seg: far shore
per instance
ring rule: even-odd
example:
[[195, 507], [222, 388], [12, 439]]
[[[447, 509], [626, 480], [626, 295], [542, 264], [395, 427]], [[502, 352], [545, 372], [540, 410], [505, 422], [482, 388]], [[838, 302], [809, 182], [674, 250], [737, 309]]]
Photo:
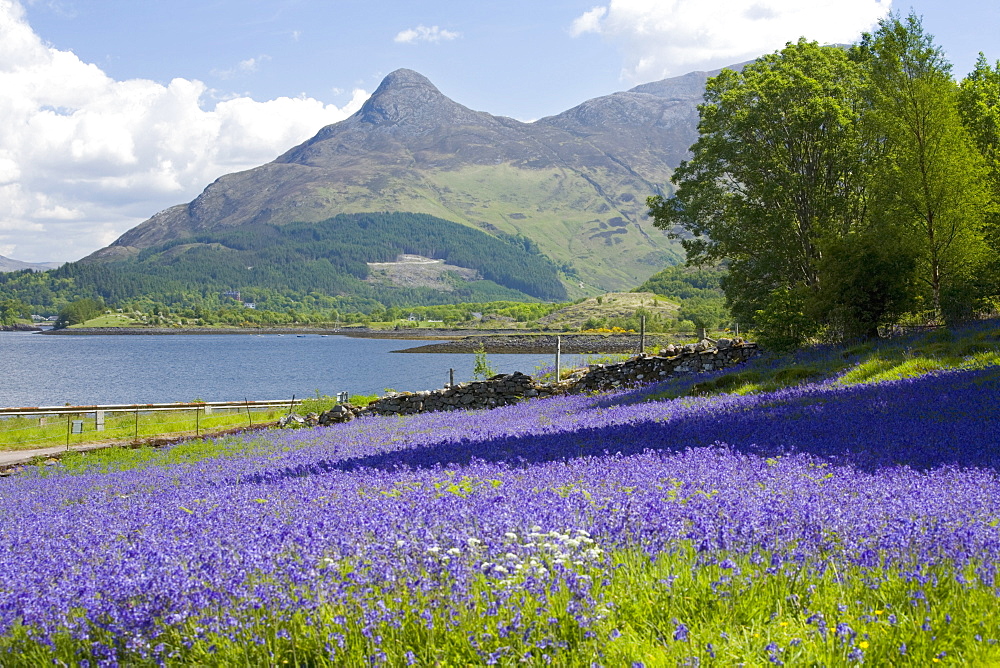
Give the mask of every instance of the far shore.
[[[560, 337], [562, 352], [570, 354], [618, 354], [639, 352], [640, 338], [638, 334], [603, 334], [572, 332], [560, 332], [514, 329], [474, 329], [412, 328], [392, 330], [357, 327], [315, 327], [197, 328], [111, 327], [80, 327], [40, 332], [46, 335], [78, 336], [123, 335], [261, 335], [328, 336], [434, 342], [428, 344], [392, 351], [399, 353], [474, 353], [481, 349], [490, 354], [547, 354], [555, 351], [557, 336]], [[690, 340], [690, 335], [668, 334], [646, 334], [645, 346], [660, 346]]]
[[[201, 327], [75, 327], [41, 332], [47, 335], [85, 336], [108, 335], [303, 335], [344, 336], [360, 338], [405, 339], [424, 340], [442, 340], [482, 333], [506, 333], [508, 330], [417, 329], [387, 330], [357, 327], [264, 327], [250, 328], [224, 327], [215, 328]], [[518, 332], [523, 333], [523, 330], [509, 330], [511, 333]]]

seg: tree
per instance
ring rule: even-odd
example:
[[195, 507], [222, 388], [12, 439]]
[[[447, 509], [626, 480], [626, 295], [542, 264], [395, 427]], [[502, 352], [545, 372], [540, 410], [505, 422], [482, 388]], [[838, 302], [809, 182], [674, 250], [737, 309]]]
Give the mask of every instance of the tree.
[[997, 296], [1000, 292], [1000, 60], [991, 67], [981, 52], [974, 70], [961, 82], [958, 97], [958, 106], [964, 125], [978, 148], [986, 164], [992, 205], [986, 213], [984, 234], [991, 251], [990, 268], [981, 275], [992, 277], [992, 281], [985, 286], [985, 292]]
[[29, 309], [20, 299], [5, 299], [0, 301], [0, 326], [9, 326], [13, 325], [20, 319], [29, 317]]
[[81, 324], [100, 315], [106, 307], [102, 301], [88, 298], [74, 301], [64, 307], [59, 313], [54, 328], [59, 329], [68, 327], [77, 324]]
[[962, 123], [958, 110], [958, 89], [950, 74], [951, 67], [930, 34], [924, 33], [920, 20], [911, 13], [905, 20], [894, 16], [882, 20], [877, 31], [865, 35], [852, 55], [860, 63], [865, 74], [865, 96], [869, 103], [864, 115], [867, 126], [885, 149], [877, 157], [874, 193], [882, 233], [916, 250], [917, 272], [929, 299], [934, 318], [955, 319], [970, 309], [968, 286], [987, 255], [981, 228], [990, 199], [987, 186], [985, 164]]
[[879, 337], [879, 328], [896, 322], [914, 306], [914, 272], [916, 264], [916, 254], [906, 247], [891, 243], [879, 232], [854, 234], [827, 248], [821, 263], [821, 270], [825, 279], [814, 307], [836, 338], [846, 339]]
[[[730, 309], [739, 322], [757, 322], [763, 310], [789, 308], [788, 317], [796, 317], [821, 286], [820, 265], [824, 248], [865, 225], [869, 173], [862, 163], [871, 152], [858, 121], [861, 77], [859, 65], [841, 49], [800, 40], [745, 67], [740, 73], [727, 69], [708, 81], [704, 104], [700, 106], [699, 140], [692, 146], [693, 157], [679, 167], [672, 180], [677, 188], [674, 198], [651, 197], [647, 202], [656, 225], [674, 232], [687, 252], [689, 265], [728, 261], [729, 274], [722, 283]], [[808, 332], [795, 328], [804, 337]]]

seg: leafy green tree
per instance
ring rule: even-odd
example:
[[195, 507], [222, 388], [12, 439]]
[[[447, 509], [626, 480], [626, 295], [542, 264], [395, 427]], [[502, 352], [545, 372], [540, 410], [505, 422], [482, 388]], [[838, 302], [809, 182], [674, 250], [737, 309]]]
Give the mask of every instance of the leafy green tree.
[[874, 33], [866, 34], [853, 54], [865, 73], [866, 124], [884, 149], [877, 157], [874, 202], [883, 234], [917, 250], [917, 274], [927, 294], [934, 318], [953, 319], [970, 308], [968, 287], [987, 257], [982, 228], [986, 211], [990, 203], [986, 166], [959, 116], [958, 87], [951, 76], [951, 67], [930, 34], [925, 33], [920, 20], [912, 13], [904, 19], [894, 16], [882, 20]]
[[[788, 307], [787, 317], [795, 317], [820, 285], [819, 267], [824, 246], [844, 237], [864, 224], [867, 201], [868, 171], [862, 167], [869, 152], [858, 118], [861, 77], [859, 66], [841, 49], [802, 40], [746, 66], [741, 73], [726, 69], [708, 82], [704, 103], [700, 108], [699, 138], [692, 148], [693, 157], [681, 165], [672, 179], [677, 188], [674, 198], [650, 197], [648, 203], [656, 225], [672, 231], [687, 251], [689, 265], [727, 261], [729, 273], [722, 282], [731, 313], [741, 322], [759, 322], [762, 311]], [[798, 325], [788, 332], [805, 332]]]
[[480, 343], [479, 347], [474, 352], [475, 357], [474, 360], [473, 379], [488, 379], [498, 374], [498, 371], [490, 364], [484, 344]]
[[986, 214], [985, 237], [991, 249], [991, 255], [988, 270], [981, 273], [981, 277], [988, 278], [983, 292], [994, 297], [994, 308], [1000, 305], [1000, 263], [1000, 60], [991, 66], [981, 52], [974, 70], [960, 84], [958, 103], [963, 122], [983, 157], [989, 174], [989, 183], [992, 205]]
[[692, 321], [698, 329], [713, 330], [723, 325], [730, 319], [723, 303], [719, 300], [695, 297], [683, 301], [678, 312], [678, 319]]
[[19, 320], [30, 316], [30, 312], [28, 306], [18, 299], [5, 299], [0, 301], [0, 326], [8, 326], [13, 325]]
[[105, 309], [105, 304], [100, 300], [87, 298], [74, 301], [67, 305], [59, 312], [57, 321], [54, 326], [57, 330], [63, 328], [78, 324], [81, 324], [102, 314]]
[[825, 324], [832, 329], [831, 336], [842, 339], [879, 337], [879, 328], [899, 321], [900, 317], [914, 307], [916, 254], [904, 246], [888, 243], [879, 233], [853, 234], [838, 243], [828, 246], [820, 265], [824, 280], [817, 299], [812, 306], [812, 318]]

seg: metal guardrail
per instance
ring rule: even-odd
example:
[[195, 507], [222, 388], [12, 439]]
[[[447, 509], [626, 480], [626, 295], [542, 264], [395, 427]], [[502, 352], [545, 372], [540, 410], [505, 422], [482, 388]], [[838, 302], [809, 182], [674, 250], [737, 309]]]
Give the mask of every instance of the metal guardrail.
[[122, 404], [71, 406], [27, 407], [0, 408], [0, 416], [36, 416], [60, 414], [87, 414], [103, 412], [133, 412], [201, 410], [208, 414], [214, 409], [232, 409], [278, 407], [287, 406], [291, 408], [302, 402], [294, 399], [288, 400], [275, 400], [220, 402], [208, 402], [137, 404]]
[[[105, 419], [112, 413], [132, 414], [136, 417], [128, 429], [137, 442], [140, 434], [140, 415], [151, 416], [156, 413], [181, 413], [194, 411], [194, 426], [181, 431], [192, 431], [196, 437], [201, 435], [204, 421], [216, 412], [220, 414], [245, 411], [248, 424], [251, 428], [255, 425], [252, 413], [286, 408], [290, 412], [303, 402], [294, 398], [290, 400], [263, 400], [251, 401], [167, 403], [45, 406], [33, 407], [0, 407], [0, 423], [21, 418], [38, 418], [38, 428], [52, 427], [56, 422], [61, 423], [64, 415], [66, 424], [64, 443], [68, 449], [73, 435], [81, 435], [85, 432], [103, 432], [112, 424]], [[52, 440], [51, 435], [43, 437], [40, 441], [48, 442]], [[0, 431], [0, 443], [4, 440], [3, 433], [14, 433]], [[339, 393], [338, 398], [346, 397], [346, 393]], [[119, 432], [122, 426], [119, 421], [117, 428]], [[30, 427], [19, 427], [22, 432]], [[55, 422], [48, 422], [55, 417]]]

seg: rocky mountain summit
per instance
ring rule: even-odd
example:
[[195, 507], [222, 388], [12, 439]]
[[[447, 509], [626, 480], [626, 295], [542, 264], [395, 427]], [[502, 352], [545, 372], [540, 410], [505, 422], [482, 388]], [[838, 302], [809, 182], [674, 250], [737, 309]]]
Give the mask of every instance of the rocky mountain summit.
[[390, 211], [425, 213], [492, 232], [524, 235], [566, 270], [567, 282], [604, 290], [630, 288], [678, 256], [676, 246], [646, 218], [645, 198], [668, 187], [669, 177], [697, 136], [697, 110], [709, 73], [694, 73], [590, 100], [563, 113], [529, 123], [470, 109], [446, 97], [424, 75], [402, 68], [388, 75], [362, 108], [347, 120], [324, 127], [312, 138], [263, 166], [216, 179], [194, 201], [163, 210], [84, 261], [109, 260], [133, 256], [141, 249], [219, 228], [255, 223], [319, 222], [339, 213]]

